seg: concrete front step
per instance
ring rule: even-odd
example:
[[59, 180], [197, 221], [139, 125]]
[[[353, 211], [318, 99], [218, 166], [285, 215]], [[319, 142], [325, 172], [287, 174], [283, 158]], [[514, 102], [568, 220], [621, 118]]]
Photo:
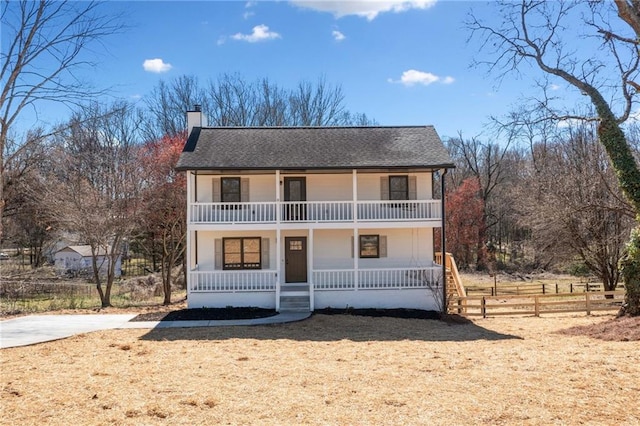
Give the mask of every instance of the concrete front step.
[[281, 292], [280, 303], [280, 311], [310, 311], [310, 302], [308, 294], [304, 295], [284, 295], [283, 296]]
[[309, 286], [310, 285], [302, 283], [304, 284], [293, 283], [295, 284], [281, 284], [281, 292], [287, 292], [292, 291], [297, 292], [304, 291], [309, 292]]
[[280, 312], [310, 312], [310, 289], [308, 283], [283, 283], [280, 288]]

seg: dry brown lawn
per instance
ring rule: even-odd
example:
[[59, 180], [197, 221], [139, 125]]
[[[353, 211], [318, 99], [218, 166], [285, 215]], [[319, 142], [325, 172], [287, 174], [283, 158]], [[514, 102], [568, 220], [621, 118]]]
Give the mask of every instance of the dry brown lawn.
[[561, 329], [609, 321], [612, 316], [567, 316], [481, 319], [468, 324], [448, 324], [440, 321], [317, 315], [303, 322], [276, 326], [106, 331], [80, 335], [69, 339], [26, 347], [1, 350], [0, 423], [13, 425], [138, 424], [246, 424], [285, 425], [308, 424], [346, 425], [457, 424], [560, 424], [629, 425], [640, 424], [640, 390], [640, 341], [601, 341], [589, 337], [558, 334]]

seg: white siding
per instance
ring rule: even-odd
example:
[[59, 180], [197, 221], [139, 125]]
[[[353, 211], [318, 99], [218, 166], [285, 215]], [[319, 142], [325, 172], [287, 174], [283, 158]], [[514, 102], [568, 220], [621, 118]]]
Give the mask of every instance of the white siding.
[[432, 310], [436, 311], [440, 310], [439, 305], [435, 300], [433, 293], [427, 289], [404, 289], [402, 290], [372, 290], [346, 291], [322, 291], [315, 292], [314, 299], [315, 309], [321, 309], [330, 307], [340, 309], [349, 307], [356, 308], [370, 308], [387, 309], [398, 308], [415, 309]]
[[250, 202], [266, 202], [275, 201], [276, 194], [275, 181], [275, 175], [249, 175], [250, 195]]
[[352, 192], [352, 174], [316, 174], [314, 175], [308, 175], [306, 179], [307, 201], [349, 201], [353, 199]]
[[354, 264], [351, 254], [351, 239], [353, 236], [353, 230], [316, 230], [314, 233], [314, 269], [352, 269]]

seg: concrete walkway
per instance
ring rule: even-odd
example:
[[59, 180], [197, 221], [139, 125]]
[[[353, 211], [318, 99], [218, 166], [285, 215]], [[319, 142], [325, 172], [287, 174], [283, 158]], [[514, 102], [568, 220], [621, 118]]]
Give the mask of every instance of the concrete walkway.
[[33, 315], [0, 321], [0, 348], [23, 346], [66, 338], [78, 334], [109, 329], [141, 329], [164, 328], [210, 327], [221, 326], [245, 326], [254, 325], [277, 324], [300, 321], [310, 316], [311, 312], [288, 312], [264, 318], [240, 320], [200, 321], [163, 321], [129, 322], [138, 315], [134, 314], [104, 315], [100, 314], [74, 315]]

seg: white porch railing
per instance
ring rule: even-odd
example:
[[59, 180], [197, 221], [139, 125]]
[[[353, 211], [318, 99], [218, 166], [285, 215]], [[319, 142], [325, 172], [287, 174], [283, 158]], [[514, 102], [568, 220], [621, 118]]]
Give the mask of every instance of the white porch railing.
[[351, 269], [347, 270], [316, 270], [312, 271], [313, 283], [313, 287], [315, 291], [322, 290], [353, 290], [355, 287], [355, 270]]
[[353, 201], [308, 201], [306, 202], [282, 202], [282, 216], [281, 220], [284, 222], [294, 222], [298, 221], [307, 222], [338, 222], [353, 221]]
[[[226, 203], [190, 203], [190, 223], [274, 223], [279, 219], [275, 216], [279, 211], [281, 222], [354, 222], [354, 201], [308, 201], [304, 202], [278, 202]], [[441, 219], [441, 200], [409, 200], [397, 202], [385, 201], [355, 201], [358, 221], [407, 221]]]
[[272, 270], [257, 270], [253, 271], [249, 270], [237, 271], [203, 271], [193, 270], [189, 272], [189, 281], [190, 291], [197, 292], [236, 292], [259, 291], [276, 291], [276, 271]]
[[442, 286], [442, 269], [438, 267], [430, 267], [426, 268], [395, 268], [373, 269], [358, 269], [356, 279], [356, 270], [352, 269], [344, 270], [313, 270], [313, 286], [315, 291], [332, 290], [350, 290], [361, 289], [365, 290], [388, 289], [433, 288]]
[[[436, 288], [442, 286], [442, 267], [429, 267], [427, 268], [395, 268], [373, 269], [358, 269], [356, 282], [356, 269], [320, 270], [312, 271], [313, 291], [334, 290], [358, 290]], [[189, 272], [189, 284], [191, 292], [239, 292], [262, 291], [276, 291], [276, 271], [272, 270], [240, 271], [200, 271], [196, 269]]]
[[257, 202], [255, 203], [191, 203], [191, 223], [235, 223], [239, 222], [262, 223], [272, 223], [276, 221], [276, 202]]
[[441, 219], [440, 200], [410, 200], [397, 202], [396, 201], [362, 201], [358, 202], [358, 220], [363, 221], [387, 221], [408, 220]]

